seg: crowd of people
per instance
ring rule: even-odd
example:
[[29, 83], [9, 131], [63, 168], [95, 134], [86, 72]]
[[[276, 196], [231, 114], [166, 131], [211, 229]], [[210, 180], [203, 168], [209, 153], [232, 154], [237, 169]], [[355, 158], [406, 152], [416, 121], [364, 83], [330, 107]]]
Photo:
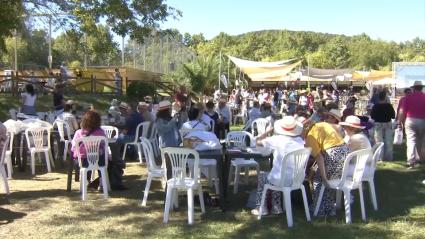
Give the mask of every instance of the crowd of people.
[[[220, 139], [224, 139], [235, 115], [241, 115], [245, 123], [243, 130], [251, 131], [251, 122], [259, 118], [267, 119], [270, 123], [267, 132], [256, 136], [256, 144], [276, 149], [283, 153], [279, 157], [274, 158], [273, 167], [270, 172], [262, 173], [258, 178], [257, 206], [259, 206], [261, 193], [265, 184], [276, 182], [280, 174], [280, 165], [284, 154], [298, 148], [311, 147], [311, 156], [308, 166], [309, 177], [312, 182], [313, 207], [317, 202], [318, 194], [321, 187], [327, 180], [340, 178], [347, 153], [362, 149], [368, 149], [377, 142], [383, 142], [385, 147], [383, 160], [393, 161], [393, 135], [395, 127], [404, 128], [407, 139], [407, 162], [410, 169], [425, 161], [424, 139], [425, 134], [425, 96], [422, 83], [417, 81], [401, 100], [396, 111], [389, 100], [388, 93], [385, 89], [375, 91], [370, 99], [364, 114], [356, 115], [356, 101], [362, 98], [350, 91], [329, 90], [318, 86], [315, 90], [284, 88], [252, 90], [234, 89], [228, 97], [217, 93], [198, 102], [194, 102], [183, 87], [170, 99], [160, 101], [155, 105], [152, 96], [146, 96], [143, 101], [135, 104], [112, 100], [108, 113], [108, 123], [120, 127], [120, 133], [116, 142], [111, 148], [110, 167], [118, 172], [109, 172], [117, 177], [111, 180], [111, 188], [119, 190], [126, 189], [121, 179], [125, 165], [121, 157], [124, 144], [135, 140], [137, 126], [141, 123], [147, 121], [156, 126], [159, 139], [159, 147], [177, 147], [181, 145], [180, 129], [194, 129], [210, 132]], [[64, 100], [62, 86], [56, 85], [53, 100], [56, 117], [65, 120], [70, 125], [73, 145], [72, 150], [75, 150], [75, 140], [90, 135], [105, 135], [101, 128], [101, 115], [92, 107], [81, 116], [81, 124], [77, 123], [80, 117], [76, 113], [74, 102]], [[325, 190], [318, 215], [335, 215], [335, 191]], [[22, 110], [26, 113], [33, 113], [34, 109], [35, 94], [30, 84], [22, 95]], [[282, 207], [279, 193], [272, 193], [271, 213], [282, 213]], [[263, 212], [268, 213], [270, 208], [263, 208]], [[252, 213], [258, 214], [258, 207]]]

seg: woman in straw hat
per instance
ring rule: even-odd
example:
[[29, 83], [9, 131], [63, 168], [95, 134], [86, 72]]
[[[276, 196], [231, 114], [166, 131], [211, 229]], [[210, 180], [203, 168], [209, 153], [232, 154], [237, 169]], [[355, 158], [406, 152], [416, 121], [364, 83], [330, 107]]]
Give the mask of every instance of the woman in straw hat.
[[158, 134], [160, 138], [161, 147], [176, 147], [180, 145], [180, 139], [178, 131], [178, 122], [177, 118], [180, 117], [176, 113], [173, 118], [171, 115], [171, 105], [170, 101], [167, 100], [159, 102], [159, 103], [156, 121], [157, 126]]
[[[262, 192], [265, 184], [270, 183], [276, 185], [278, 185], [280, 181], [282, 161], [285, 154], [291, 151], [304, 148], [304, 141], [300, 136], [303, 130], [303, 125], [292, 116], [286, 116], [279, 120], [275, 121], [274, 126], [274, 131], [275, 135], [271, 137], [265, 138], [265, 136], [261, 136], [257, 138], [257, 144], [269, 148], [274, 149], [276, 157], [273, 160], [273, 167], [270, 172], [261, 172], [258, 178], [258, 184], [256, 198], [256, 204], [257, 208], [251, 211], [254, 215], [258, 215], [261, 199]], [[279, 214], [283, 212], [282, 207], [281, 192], [273, 191], [271, 195], [272, 209], [272, 214]], [[285, 172], [285, 180], [290, 186], [292, 179], [292, 171], [294, 166], [288, 163], [288, 171]], [[263, 205], [263, 213], [267, 215], [269, 211], [267, 206]]]
[[347, 144], [351, 151], [352, 152], [357, 150], [366, 149], [370, 149], [371, 145], [369, 140], [367, 136], [363, 133], [364, 126], [362, 126], [360, 118], [356, 116], [349, 116], [344, 120], [346, 121], [342, 122], [338, 123], [343, 127], [345, 133], [345, 137], [344, 140]]
[[[317, 164], [318, 168], [313, 177], [313, 208], [316, 208], [317, 201], [322, 184], [331, 179], [337, 179], [341, 178], [344, 161], [349, 151], [349, 150], [338, 130], [333, 127], [332, 124], [325, 122], [319, 122], [317, 123], [309, 124], [305, 132], [306, 147], [312, 148], [311, 155]], [[319, 216], [332, 215], [336, 215], [336, 210], [335, 206], [336, 200], [335, 190], [325, 189], [319, 211]]]

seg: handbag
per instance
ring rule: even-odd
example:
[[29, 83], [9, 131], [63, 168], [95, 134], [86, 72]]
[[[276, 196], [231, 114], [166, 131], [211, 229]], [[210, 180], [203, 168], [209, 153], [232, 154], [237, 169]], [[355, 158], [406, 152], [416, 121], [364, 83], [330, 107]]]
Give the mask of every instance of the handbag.
[[401, 145], [403, 141], [403, 131], [401, 127], [399, 127], [395, 129], [394, 139], [393, 144], [397, 145]]

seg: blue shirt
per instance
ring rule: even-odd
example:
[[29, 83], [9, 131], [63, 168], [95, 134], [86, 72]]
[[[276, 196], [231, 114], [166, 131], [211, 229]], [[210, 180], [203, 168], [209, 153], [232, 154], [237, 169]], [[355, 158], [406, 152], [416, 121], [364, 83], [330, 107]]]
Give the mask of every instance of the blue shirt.
[[144, 121], [143, 117], [138, 113], [137, 112], [133, 112], [126, 118], [124, 128], [128, 130], [127, 135], [135, 136], [136, 134], [136, 129], [138, 125]]

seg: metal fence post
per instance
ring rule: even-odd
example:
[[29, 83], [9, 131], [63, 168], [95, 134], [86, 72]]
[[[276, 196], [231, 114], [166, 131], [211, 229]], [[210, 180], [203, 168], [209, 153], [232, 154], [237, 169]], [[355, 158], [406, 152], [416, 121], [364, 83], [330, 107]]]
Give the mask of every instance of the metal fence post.
[[94, 91], [93, 92], [94, 88], [93, 90], [94, 86], [93, 88], [94, 78], [92, 74], [91, 76], [91, 83], [90, 92], [93, 93]]

